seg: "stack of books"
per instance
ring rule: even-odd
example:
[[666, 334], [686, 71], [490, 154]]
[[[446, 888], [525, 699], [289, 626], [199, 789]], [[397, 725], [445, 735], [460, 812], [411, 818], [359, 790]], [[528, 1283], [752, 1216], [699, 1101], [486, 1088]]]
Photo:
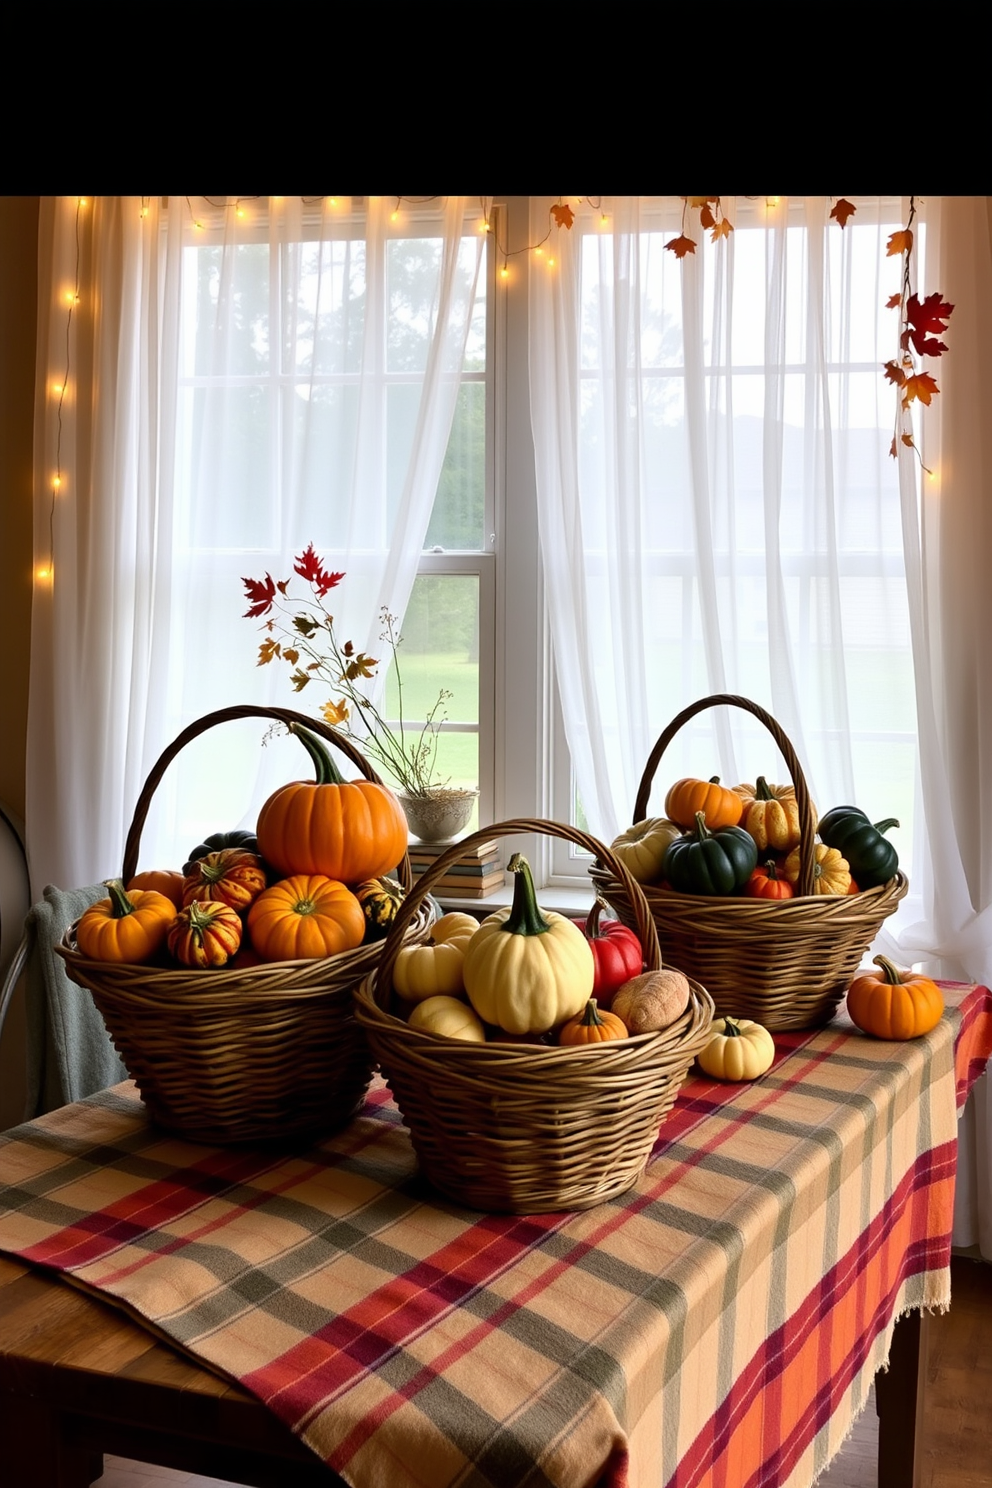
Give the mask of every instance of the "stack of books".
[[[504, 884], [504, 871], [499, 839], [486, 842], [481, 842], [469, 849], [452, 865], [432, 889], [435, 895], [447, 893], [460, 898], [483, 898]], [[434, 864], [439, 856], [453, 844], [432, 844], [411, 841], [408, 848], [412, 872], [415, 880]]]

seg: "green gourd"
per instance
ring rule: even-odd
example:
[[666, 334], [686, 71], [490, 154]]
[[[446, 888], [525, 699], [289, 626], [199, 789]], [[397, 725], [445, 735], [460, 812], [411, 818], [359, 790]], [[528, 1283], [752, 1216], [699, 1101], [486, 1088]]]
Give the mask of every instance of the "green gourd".
[[864, 812], [854, 806], [839, 806], [828, 811], [818, 824], [817, 832], [822, 842], [840, 851], [848, 863], [853, 877], [859, 888], [863, 890], [886, 883], [895, 875], [899, 862], [897, 850], [882, 834], [891, 828], [900, 826], [899, 820], [891, 818], [872, 824]]
[[671, 844], [665, 855], [663, 866], [664, 875], [673, 888], [683, 893], [712, 896], [728, 896], [738, 893], [748, 881], [757, 864], [758, 848], [752, 836], [742, 828], [734, 826], [711, 832], [706, 825], [704, 814], [700, 810], [696, 815], [696, 829]]

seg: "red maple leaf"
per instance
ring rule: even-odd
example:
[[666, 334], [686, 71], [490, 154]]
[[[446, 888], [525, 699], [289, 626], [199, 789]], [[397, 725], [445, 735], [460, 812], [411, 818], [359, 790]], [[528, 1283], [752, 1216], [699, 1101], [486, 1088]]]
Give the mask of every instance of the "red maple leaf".
[[837, 220], [841, 228], [844, 228], [849, 217], [855, 213], [857, 209], [851, 202], [844, 198], [839, 198], [830, 212], [830, 218]]
[[294, 571], [309, 582], [316, 588], [319, 598], [323, 598], [330, 589], [337, 586], [344, 577], [344, 572], [330, 572], [325, 570], [311, 543], [304, 552], [296, 560]]
[[665, 249], [673, 251], [677, 258], [681, 259], [690, 253], [695, 253], [696, 246], [695, 241], [683, 234], [676, 238], [671, 240], [664, 245]]
[[275, 583], [267, 572], [264, 582], [243, 577], [247, 596], [250, 602], [249, 610], [245, 612], [245, 618], [255, 618], [266, 614], [271, 608], [275, 598]]
[[914, 292], [906, 302], [907, 329], [902, 333], [902, 344], [905, 349], [911, 342], [918, 355], [938, 356], [948, 349], [945, 343], [935, 340], [936, 336], [944, 333], [954, 306], [943, 301], [940, 292], [934, 292], [921, 302]]

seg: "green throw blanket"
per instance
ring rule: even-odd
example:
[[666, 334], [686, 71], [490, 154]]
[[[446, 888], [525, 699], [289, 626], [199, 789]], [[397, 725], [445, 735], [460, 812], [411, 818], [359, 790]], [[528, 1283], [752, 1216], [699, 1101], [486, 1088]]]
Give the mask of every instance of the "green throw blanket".
[[116, 1084], [128, 1075], [115, 1049], [89, 991], [72, 982], [54, 948], [70, 924], [91, 904], [107, 894], [103, 884], [76, 890], [62, 890], [48, 885], [41, 900], [31, 908], [25, 923], [29, 949], [27, 968], [27, 1091], [25, 1116], [28, 1120]]

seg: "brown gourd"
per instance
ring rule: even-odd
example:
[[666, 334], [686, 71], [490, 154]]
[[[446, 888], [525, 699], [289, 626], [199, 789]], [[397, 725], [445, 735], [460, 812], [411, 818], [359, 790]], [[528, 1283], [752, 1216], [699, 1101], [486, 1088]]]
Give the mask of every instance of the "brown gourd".
[[637, 1034], [661, 1030], [671, 1025], [686, 1011], [690, 997], [690, 985], [686, 977], [677, 970], [666, 968], [643, 973], [629, 980], [614, 995], [611, 1009], [623, 1022], [632, 1034]]

